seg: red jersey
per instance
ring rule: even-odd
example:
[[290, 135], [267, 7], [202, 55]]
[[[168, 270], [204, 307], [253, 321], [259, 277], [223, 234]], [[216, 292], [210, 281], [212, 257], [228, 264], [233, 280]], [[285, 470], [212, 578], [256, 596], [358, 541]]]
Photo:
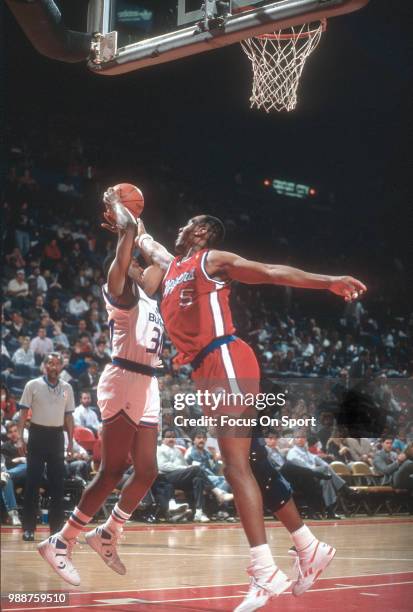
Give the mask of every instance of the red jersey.
[[180, 257], [176, 257], [171, 263], [164, 278], [162, 286], [162, 293], [161, 312], [167, 332], [178, 351], [177, 363], [182, 364], [191, 362], [199, 352], [213, 340], [218, 337], [233, 334], [235, 330], [229, 305], [230, 286], [228, 281], [217, 281], [208, 276], [206, 269], [206, 260], [208, 253], [208, 249], [202, 249], [189, 258], [184, 260]]

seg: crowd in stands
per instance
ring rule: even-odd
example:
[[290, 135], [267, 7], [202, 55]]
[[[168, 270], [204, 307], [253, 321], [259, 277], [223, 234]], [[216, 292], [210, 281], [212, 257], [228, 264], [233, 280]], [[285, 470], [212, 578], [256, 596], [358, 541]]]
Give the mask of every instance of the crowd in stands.
[[[114, 255], [114, 238], [100, 229], [101, 195], [108, 184], [122, 181], [122, 153], [111, 155], [112, 170], [108, 172], [96, 141], [84, 142], [79, 138], [63, 143], [58, 117], [46, 143], [42, 132], [28, 133], [25, 138], [13, 134], [10, 143], [10, 167], [3, 195], [2, 243], [3, 249], [1, 368], [2, 482], [3, 499], [8, 510], [15, 511], [9, 482], [17, 486], [24, 477], [24, 457], [13, 451], [17, 405], [25, 382], [41, 374], [41, 360], [51, 351], [60, 351], [65, 361], [61, 376], [73, 386], [77, 405], [75, 416], [76, 426], [91, 430], [94, 441], [99, 442], [100, 416], [95, 395], [100, 373], [110, 360], [110, 338], [101, 292], [104, 263]], [[392, 289], [385, 295], [377, 290], [364, 299], [345, 306], [325, 295], [309, 296], [290, 289], [234, 285], [231, 302], [238, 334], [255, 349], [266, 381], [292, 380], [292, 392], [279, 414], [299, 418], [316, 415], [318, 426], [307, 429], [299, 445], [295, 433], [285, 428], [275, 432], [273, 439], [288, 440], [280, 455], [284, 462], [276, 462], [274, 442], [267, 442], [269, 457], [278, 470], [285, 462], [300, 463], [300, 448], [305, 451], [309, 469], [318, 468], [316, 460], [364, 461], [392, 482], [397, 467], [412, 459], [403, 454], [413, 439], [413, 316], [405, 299], [404, 268], [399, 262], [394, 270], [382, 264], [383, 285]], [[363, 245], [361, 236], [355, 237], [352, 248], [335, 234], [332, 220], [308, 233], [297, 225], [297, 212], [286, 215], [279, 227], [269, 226], [266, 200], [253, 211], [249, 205], [251, 195], [240, 173], [228, 184], [220, 189], [209, 176], [202, 185], [155, 157], [141, 162], [136, 183], [146, 179], [148, 225], [170, 249], [179, 223], [203, 210], [222, 217], [228, 230], [228, 245], [248, 256], [306, 267], [309, 260], [320, 271], [331, 252], [330, 270], [350, 272]], [[190, 387], [190, 367], [178, 369], [173, 362], [175, 349], [167, 339], [163, 351], [164, 374], [160, 381], [162, 404], [162, 429], [170, 428], [159, 448], [160, 476], [152, 496], [166, 518], [176, 506], [172, 485], [188, 489], [198, 516], [207, 518], [202, 502], [205, 492], [211, 492], [219, 508], [228, 506], [231, 494], [221, 472], [217, 447], [205, 445], [205, 437], [192, 429], [175, 427], [174, 395]], [[354, 443], [337, 427], [335, 406], [339, 391], [349, 389], [353, 380], [361, 381], [384, 417], [383, 430]], [[68, 466], [68, 476], [87, 481], [98, 462], [98, 444], [94, 463], [88, 450], [78, 446]], [[323, 485], [325, 507], [338, 491], [327, 477]], [[370, 265], [381, 268], [380, 251], [376, 250]], [[185, 479], [169, 476], [170, 471], [185, 470]], [[199, 408], [194, 406], [187, 414], [199, 415]], [[176, 452], [175, 441], [183, 448]], [[391, 472], [383, 467], [392, 464]]]

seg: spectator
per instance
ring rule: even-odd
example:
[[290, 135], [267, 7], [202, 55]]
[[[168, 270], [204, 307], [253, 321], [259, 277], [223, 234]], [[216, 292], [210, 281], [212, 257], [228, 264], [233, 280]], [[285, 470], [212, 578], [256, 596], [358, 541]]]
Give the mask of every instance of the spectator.
[[[40, 317], [40, 319], [39, 326], [45, 329], [47, 337], [52, 338], [54, 329], [54, 324], [50, 317], [48, 313], [44, 314]], [[35, 325], [35, 330], [37, 327], [37, 325]]]
[[19, 248], [15, 247], [13, 250], [10, 254], [6, 255], [6, 260], [9, 266], [10, 266], [16, 269], [23, 268], [26, 266], [26, 262], [21, 253]]
[[12, 355], [12, 360], [15, 365], [25, 365], [31, 367], [35, 367], [35, 356], [34, 351], [30, 347], [30, 339], [27, 335], [26, 337], [21, 337], [20, 341], [21, 347]]
[[397, 453], [392, 450], [393, 442], [393, 438], [387, 438], [382, 440], [382, 449], [376, 453], [373, 460], [373, 464], [377, 473], [383, 476], [382, 481], [382, 485], [388, 485], [395, 486], [395, 481], [398, 481], [400, 477], [400, 471], [404, 463], [407, 459], [406, 453]]
[[393, 442], [392, 450], [399, 453], [404, 452], [406, 448], [408, 443], [406, 429], [405, 427], [399, 429], [397, 436]]
[[28, 330], [23, 317], [19, 312], [15, 311], [11, 313], [11, 324], [7, 326], [8, 331], [10, 336], [17, 339], [28, 334]]
[[12, 419], [16, 411], [16, 402], [14, 398], [10, 394], [7, 385], [1, 382], [1, 410], [5, 420]]
[[23, 447], [18, 445], [19, 439], [19, 434], [17, 425], [13, 420], [6, 425], [7, 439], [1, 446], [1, 453], [5, 458], [5, 464], [6, 470], [13, 482], [15, 486], [23, 486], [25, 482], [27, 467], [27, 458]]
[[374, 453], [369, 439], [365, 438], [347, 438], [343, 441], [350, 454], [352, 462], [361, 461], [366, 463], [372, 466], [372, 460]]
[[76, 332], [73, 333], [70, 338], [71, 342], [74, 343], [79, 340], [80, 340], [82, 336], [86, 335], [89, 341], [90, 340], [91, 340], [90, 334], [89, 334], [86, 320], [81, 318], [78, 322]]
[[84, 427], [89, 429], [97, 436], [100, 424], [96, 411], [96, 409], [91, 406], [92, 401], [91, 398], [91, 394], [88, 392], [81, 392], [81, 400], [79, 406], [76, 407], [74, 413], [74, 421], [76, 426]]
[[54, 297], [48, 306], [49, 315], [53, 321], [61, 321], [64, 315], [64, 311], [60, 303], [60, 301], [58, 297]]
[[56, 262], [60, 260], [62, 257], [62, 255], [56, 239], [52, 239], [49, 243], [47, 243], [44, 249], [44, 255], [47, 259], [53, 261], [51, 262]]
[[30, 344], [30, 348], [37, 357], [42, 358], [53, 351], [53, 343], [51, 339], [46, 336], [46, 329], [41, 326], [38, 330], [37, 336], [31, 340]]
[[8, 472], [5, 468], [4, 458], [2, 454], [1, 459], [1, 471], [0, 475], [1, 485], [1, 494], [4, 504], [9, 516], [11, 525], [14, 526], [21, 526], [21, 524], [17, 509], [17, 504], [14, 491], [14, 487], [13, 482]]
[[346, 463], [350, 463], [352, 461], [352, 457], [348, 448], [345, 444], [345, 439], [338, 437], [332, 437], [327, 441], [326, 448], [328, 454], [334, 457], [334, 460], [339, 461]]
[[30, 249], [30, 240], [29, 223], [29, 219], [25, 211], [22, 207], [15, 226], [15, 236], [16, 244], [19, 249], [21, 253], [23, 258], [26, 256]]
[[66, 432], [64, 432], [65, 436], [65, 458], [66, 474], [68, 478], [73, 478], [82, 479], [84, 486], [90, 478], [91, 464], [91, 460], [87, 451], [76, 442], [76, 440], [73, 440], [73, 451], [70, 453], [67, 452], [68, 444], [68, 437]]
[[409, 443], [405, 448], [404, 452], [406, 459], [401, 465], [399, 469], [394, 473], [393, 478], [393, 486], [398, 489], [405, 489], [412, 493], [413, 491], [413, 443]]
[[323, 497], [327, 512], [327, 518], [339, 518], [335, 513], [335, 507], [337, 499], [337, 492], [341, 492], [349, 497], [353, 497], [355, 495], [342, 478], [336, 474], [324, 460], [308, 451], [306, 438], [302, 436], [294, 437], [294, 446], [288, 452], [287, 459], [296, 465], [310, 469], [317, 473], [327, 476], [327, 479], [320, 480], [323, 493]]
[[97, 363], [99, 370], [103, 370], [104, 366], [111, 361], [110, 353], [104, 340], [98, 340], [96, 344], [96, 348], [93, 354], [93, 360]]
[[46, 295], [48, 288], [47, 283], [45, 279], [41, 274], [40, 268], [36, 266], [33, 270], [32, 275], [29, 276], [28, 280], [34, 279], [35, 283], [35, 291], [44, 296]]
[[34, 305], [32, 305], [26, 309], [25, 314], [28, 319], [32, 321], [39, 321], [42, 316], [50, 314], [44, 307], [44, 299], [43, 295], [38, 294], [40, 295], [36, 295]]
[[25, 280], [25, 274], [24, 269], [19, 269], [16, 273], [15, 278], [9, 281], [7, 288], [7, 294], [12, 298], [23, 298], [27, 297], [29, 292], [29, 288], [28, 284]]
[[188, 449], [185, 455], [185, 459], [188, 465], [198, 466], [198, 464], [207, 476], [209, 481], [213, 487], [217, 487], [221, 493], [216, 492], [217, 497], [221, 503], [228, 502], [233, 500], [233, 494], [229, 491], [231, 490], [229, 485], [226, 481], [224, 476], [218, 474], [222, 465], [213, 459], [212, 454], [207, 450], [205, 448], [207, 437], [205, 433], [201, 431], [197, 431], [193, 438], [193, 446]]
[[97, 385], [99, 381], [99, 375], [96, 362], [90, 362], [87, 367], [87, 371], [80, 375], [79, 380], [79, 385], [81, 390], [89, 391], [92, 395], [94, 403], [96, 400], [96, 395]]
[[370, 367], [370, 354], [368, 350], [362, 350], [360, 355], [354, 358], [351, 368], [350, 374], [352, 378], [359, 379], [363, 378], [367, 373], [367, 372]]
[[321, 427], [318, 429], [317, 434], [318, 438], [320, 441], [324, 450], [326, 449], [327, 440], [331, 437], [334, 426], [334, 416], [332, 412], [322, 411], [319, 416], [318, 422]]
[[88, 304], [82, 299], [81, 294], [77, 292], [72, 299], [68, 302], [68, 311], [73, 317], [77, 318], [81, 318], [89, 309]]
[[163, 518], [169, 522], [176, 523], [186, 519], [188, 515], [191, 516], [192, 512], [188, 508], [188, 503], [178, 504], [174, 498], [174, 487], [163, 474], [158, 474], [151, 488], [151, 493], [156, 504], [156, 510], [155, 515], [156, 519]]
[[54, 323], [53, 332], [53, 342], [55, 350], [60, 350], [69, 348], [70, 344], [66, 334], [62, 332], [62, 323], [58, 321]]
[[209, 518], [204, 513], [203, 509], [204, 505], [204, 492], [211, 490], [211, 486], [207, 477], [199, 466], [188, 466], [182, 453], [175, 445], [176, 441], [175, 431], [166, 429], [163, 434], [163, 443], [158, 447], [157, 456], [159, 473], [164, 475], [170, 484], [177, 488], [182, 489], [193, 495], [195, 508], [194, 522], [209, 522]]
[[102, 329], [101, 325], [99, 321], [99, 312], [95, 309], [89, 311], [88, 322], [88, 326], [91, 331], [93, 339], [94, 340], [96, 340], [101, 335]]

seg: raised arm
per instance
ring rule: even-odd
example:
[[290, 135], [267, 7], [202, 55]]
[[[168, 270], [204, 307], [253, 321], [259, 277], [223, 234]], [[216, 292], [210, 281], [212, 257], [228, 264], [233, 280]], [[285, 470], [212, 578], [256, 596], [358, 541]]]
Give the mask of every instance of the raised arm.
[[132, 291], [132, 286], [128, 274], [129, 269], [132, 259], [133, 251], [135, 247], [135, 240], [137, 228], [136, 221], [127, 209], [117, 201], [116, 194], [112, 188], [104, 194], [104, 201], [107, 207], [106, 211], [104, 215], [106, 223], [102, 225], [113, 232], [117, 232], [118, 238], [115, 257], [109, 269], [107, 278], [108, 290], [109, 294], [124, 304], [129, 304], [134, 298]]
[[144, 256], [145, 260], [149, 261], [156, 265], [165, 273], [174, 257], [163, 245], [155, 241], [152, 236], [146, 233], [145, 227], [141, 219], [137, 219], [137, 224], [138, 228], [137, 235], [136, 244]]
[[367, 290], [366, 286], [358, 280], [348, 276], [336, 276], [313, 274], [290, 266], [267, 264], [248, 260], [233, 253], [213, 250], [208, 253], [206, 265], [206, 270], [209, 276], [235, 280], [248, 284], [271, 284], [310, 289], [325, 289], [343, 297], [348, 301], [358, 297]]
[[[150, 296], [157, 291], [167, 268], [173, 257], [163, 246], [156, 242], [146, 232], [143, 222], [139, 219], [133, 219], [128, 215], [123, 215], [123, 206], [114, 206], [115, 197], [110, 193], [107, 198], [107, 191], [104, 198], [107, 208], [104, 214], [105, 222], [101, 224], [105, 229], [118, 234], [118, 241], [115, 259], [111, 266], [108, 276], [108, 286], [110, 294], [117, 298], [126, 291], [126, 299], [130, 301], [129, 288], [129, 282], [127, 282], [127, 273], [131, 261], [134, 248], [139, 248], [148, 266], [143, 272], [142, 279], [144, 292]], [[124, 272], [126, 266], [126, 275]]]
[[162, 281], [165, 272], [162, 268], [157, 265], [150, 265], [144, 270], [143, 275], [143, 288], [145, 292], [148, 296], [154, 295], [158, 289]]
[[109, 269], [107, 280], [109, 294], [116, 298], [121, 298], [129, 301], [132, 296], [128, 274], [128, 272], [132, 257], [136, 232], [136, 225], [128, 224], [125, 230], [119, 230], [115, 257]]

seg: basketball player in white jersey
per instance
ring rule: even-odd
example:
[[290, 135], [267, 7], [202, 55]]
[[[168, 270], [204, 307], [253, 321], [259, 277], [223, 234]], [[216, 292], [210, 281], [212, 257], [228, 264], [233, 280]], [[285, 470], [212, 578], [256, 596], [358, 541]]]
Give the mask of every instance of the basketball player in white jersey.
[[[99, 472], [83, 494], [81, 500], [60, 532], [53, 535], [38, 546], [39, 553], [65, 581], [75, 586], [80, 584], [79, 575], [72, 562], [72, 552], [78, 536], [83, 531], [124, 474], [130, 455], [135, 470], [124, 485], [119, 499], [106, 523], [85, 535], [86, 541], [102, 558], [109, 567], [121, 575], [127, 572], [117, 553], [116, 545], [124, 524], [146, 493], [157, 475], [156, 451], [157, 441], [157, 429], [160, 407], [158, 384], [155, 376], [163, 340], [163, 324], [156, 301], [150, 298], [156, 290], [161, 280], [162, 272], [158, 267], [150, 266], [144, 270], [133, 259], [134, 242], [136, 235], [136, 222], [122, 205], [116, 204], [112, 209], [112, 218], [117, 221], [118, 239], [115, 259], [111, 264], [103, 291], [108, 316], [112, 349], [112, 363], [107, 365], [100, 379], [97, 390], [98, 402], [102, 417], [102, 460]], [[106, 193], [104, 200], [109, 209], [113, 204], [110, 193]]]

